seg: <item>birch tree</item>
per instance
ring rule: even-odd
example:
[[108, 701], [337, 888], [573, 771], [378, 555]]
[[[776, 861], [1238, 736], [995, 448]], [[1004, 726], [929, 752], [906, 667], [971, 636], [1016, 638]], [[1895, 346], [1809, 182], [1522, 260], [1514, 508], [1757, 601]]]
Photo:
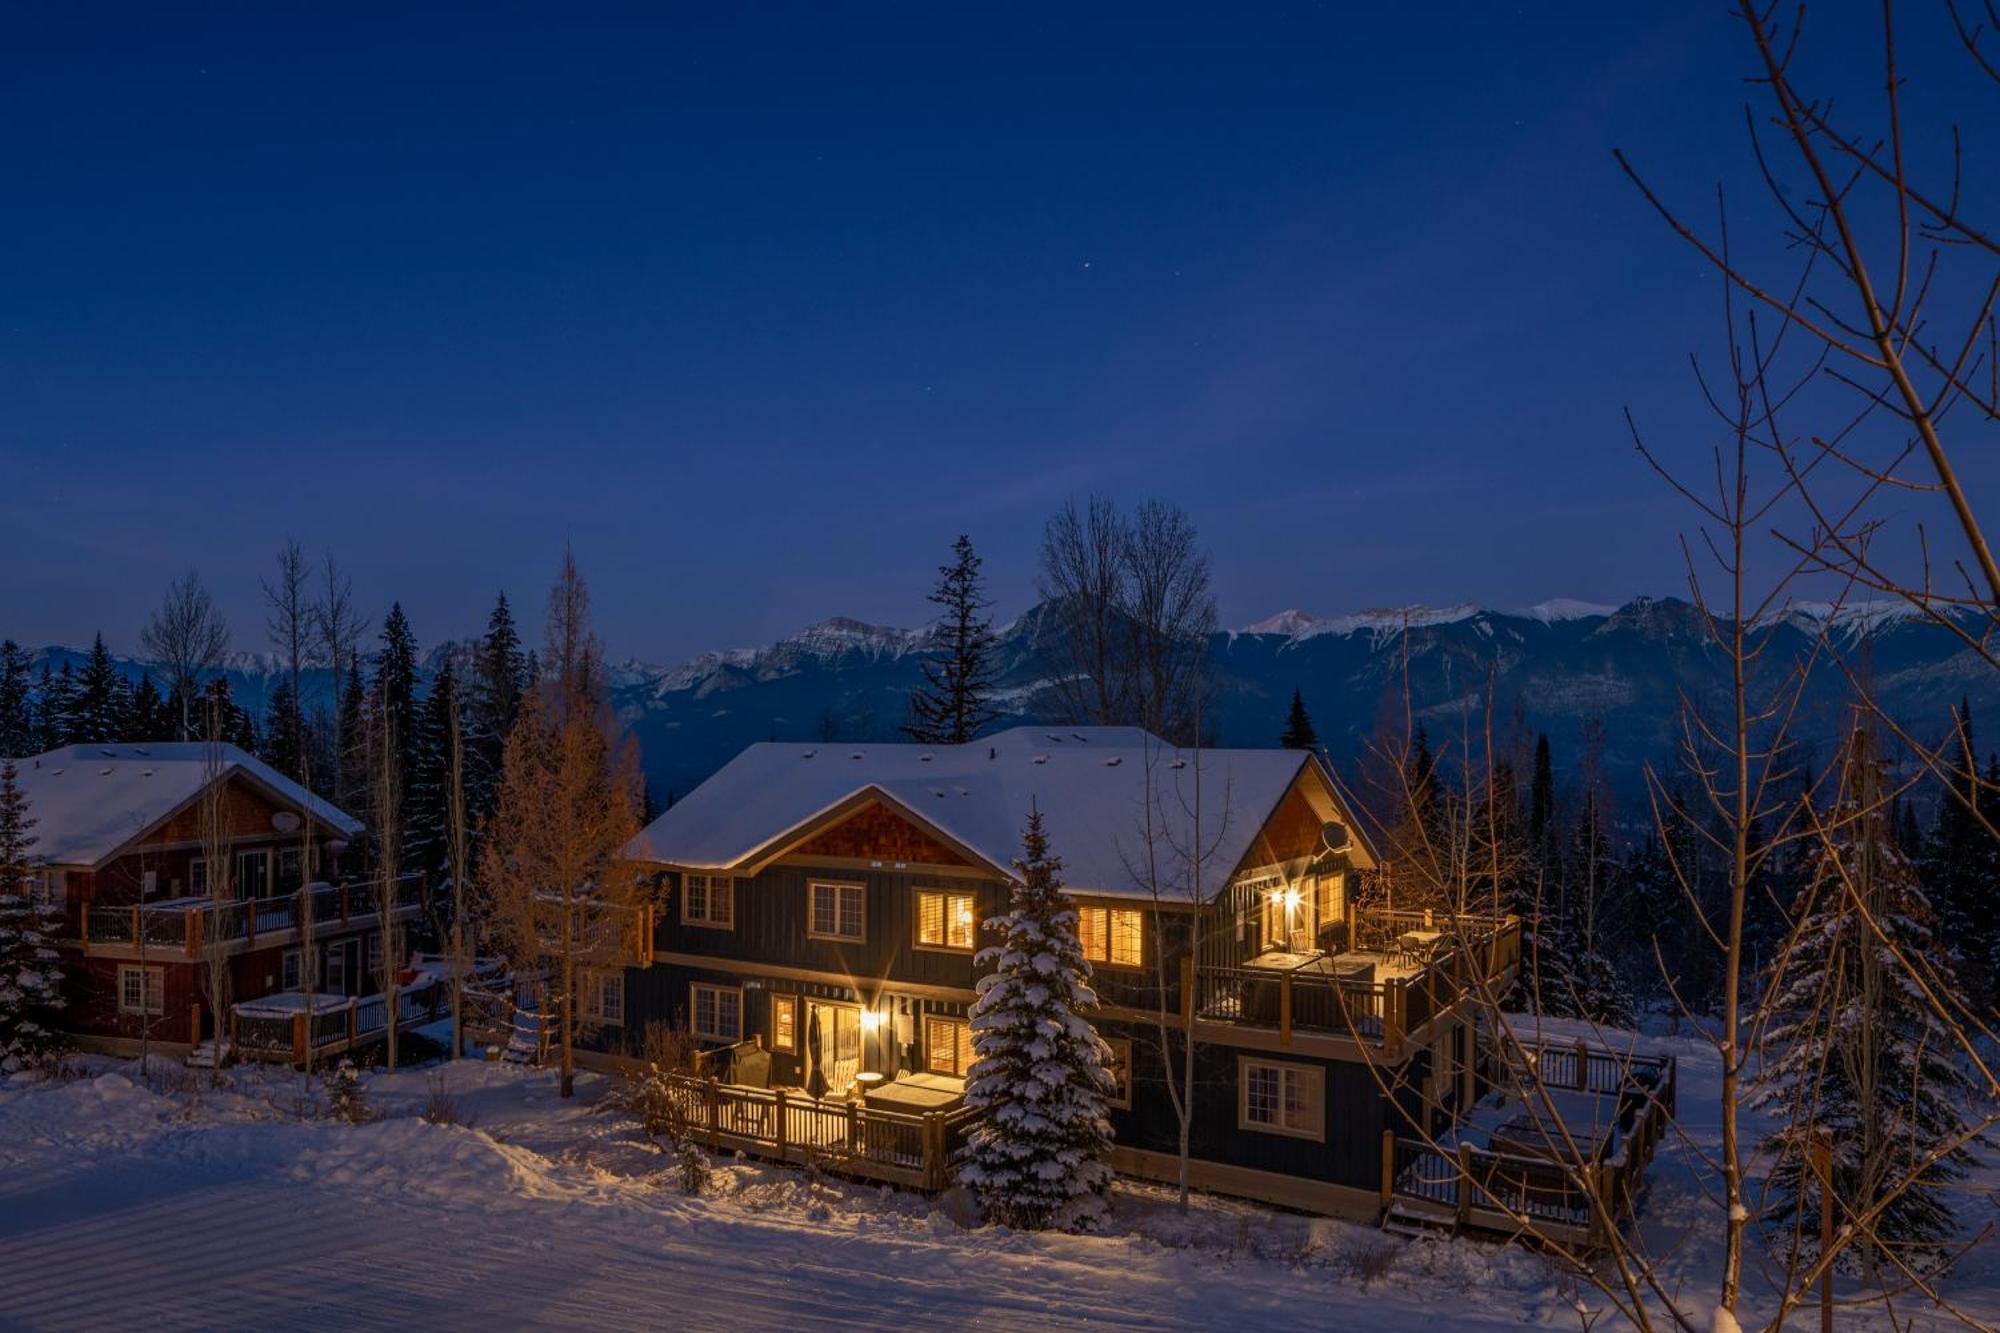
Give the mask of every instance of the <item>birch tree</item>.
[[195, 735], [192, 712], [202, 676], [219, 665], [228, 646], [229, 629], [197, 572], [191, 569], [170, 584], [162, 602], [140, 632], [141, 645], [168, 674], [173, 694], [179, 698], [181, 737]]

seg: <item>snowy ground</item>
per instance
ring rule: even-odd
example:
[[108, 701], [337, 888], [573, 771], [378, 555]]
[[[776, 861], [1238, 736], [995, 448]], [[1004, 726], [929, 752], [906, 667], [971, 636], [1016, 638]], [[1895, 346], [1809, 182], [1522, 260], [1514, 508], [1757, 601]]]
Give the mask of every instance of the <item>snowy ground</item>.
[[[466, 1061], [444, 1074], [472, 1125], [437, 1126], [420, 1119], [436, 1068], [370, 1079], [378, 1121], [361, 1126], [300, 1117], [300, 1078], [271, 1070], [231, 1071], [229, 1088], [208, 1090], [191, 1071], [90, 1061], [91, 1076], [61, 1085], [0, 1084], [0, 1327], [339, 1328], [391, 1326], [808, 1327], [864, 1321], [906, 1326], [1473, 1329], [1578, 1326], [1575, 1284], [1527, 1251], [1460, 1241], [1404, 1241], [1370, 1229], [1211, 1200], [1183, 1219], [1158, 1190], [1120, 1187], [1116, 1234], [1095, 1238], [1035, 1236], [959, 1226], [951, 1207], [893, 1191], [846, 1185], [814, 1198], [797, 1172], [725, 1162], [708, 1197], [689, 1199], [672, 1183], [668, 1162], [600, 1103], [607, 1084], [586, 1077], [575, 1102], [560, 1101], [550, 1075]], [[1670, 1146], [1657, 1164], [1645, 1222], [1693, 1305], [1713, 1290], [1715, 1218], [1683, 1156]], [[1711, 1136], [1712, 1061], [1684, 1042], [1682, 1112], [1697, 1141]], [[1952, 1284], [1980, 1318], [2000, 1321], [2000, 1267], [1981, 1257]]]

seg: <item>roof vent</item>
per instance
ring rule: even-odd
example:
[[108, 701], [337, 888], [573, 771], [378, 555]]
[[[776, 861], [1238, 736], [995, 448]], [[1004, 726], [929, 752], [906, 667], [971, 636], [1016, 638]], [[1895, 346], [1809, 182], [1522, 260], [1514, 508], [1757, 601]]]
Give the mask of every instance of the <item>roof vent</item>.
[[59, 776], [64, 773], [64, 769], [60, 767], [50, 769], [51, 775]]
[[1080, 743], [1088, 743], [1088, 738], [1080, 732], [1073, 732], [1072, 735], [1074, 739]]
[[810, 759], [816, 756], [816, 750], [812, 749], [808, 749], [802, 753], [801, 757], [805, 759]]
[[142, 757], [150, 757], [150, 751], [143, 747], [134, 746], [132, 749], [133, 754]]
[[114, 759], [118, 757], [117, 750], [110, 748], [101, 748], [100, 753], [105, 757]]
[[947, 797], [948, 792], [943, 788], [940, 787], [931, 789], [934, 796], [941, 798]]
[[1105, 766], [1110, 767], [1116, 767], [1122, 763], [1122, 756], [1113, 756], [1108, 758], [1104, 762]]
[[933, 754], [927, 752], [920, 756], [920, 762], [927, 763], [932, 762], [934, 758]]
[[1035, 755], [1031, 761], [1036, 765], [1046, 764], [1050, 758], [1045, 752], [1044, 754]]
[[116, 771], [111, 767], [107, 766], [99, 770], [101, 776], [109, 777]]
[[850, 758], [857, 761], [864, 758], [863, 752], [856, 751], [851, 754]]
[[1187, 768], [1187, 760], [1177, 758], [1171, 762], [1171, 768], [1177, 770]]
[[145, 769], [141, 770], [141, 776], [146, 777], [154, 776], [155, 770], [149, 767]]
[[1047, 740], [1060, 744], [1064, 738], [1060, 735], [1054, 732], [1046, 733]]
[[997, 747], [989, 746], [989, 751], [988, 756], [989, 760], [993, 760], [997, 758]]

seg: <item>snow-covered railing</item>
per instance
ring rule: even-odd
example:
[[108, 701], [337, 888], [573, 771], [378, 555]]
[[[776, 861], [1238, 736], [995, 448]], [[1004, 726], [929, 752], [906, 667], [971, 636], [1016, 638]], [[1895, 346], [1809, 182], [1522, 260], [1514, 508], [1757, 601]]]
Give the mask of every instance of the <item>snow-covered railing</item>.
[[[357, 998], [284, 992], [257, 1000], [239, 1002], [230, 1009], [231, 1040], [238, 1051], [246, 1056], [304, 1061], [308, 1055], [350, 1049], [380, 1038], [388, 1026], [388, 998], [380, 993]], [[423, 980], [397, 994], [397, 1026], [408, 1027], [435, 1021], [448, 1005], [448, 988]]]
[[966, 1151], [965, 1131], [976, 1113], [965, 1107], [919, 1114], [871, 1108], [858, 1101], [818, 1099], [798, 1089], [766, 1089], [728, 1084], [689, 1074], [667, 1075], [667, 1094], [678, 1102], [689, 1129], [717, 1150], [734, 1150], [782, 1161], [810, 1162], [832, 1172], [922, 1189], [941, 1190], [951, 1185]]
[[[218, 902], [193, 897], [146, 904], [89, 906], [81, 916], [82, 943], [130, 947], [159, 948], [195, 957], [206, 943], [246, 943], [296, 933], [303, 925], [309, 895], [312, 922], [320, 929], [376, 917], [381, 886], [364, 880], [338, 885], [317, 883], [289, 894]], [[399, 877], [389, 885], [392, 911], [402, 912], [425, 906], [425, 876], [411, 874]]]

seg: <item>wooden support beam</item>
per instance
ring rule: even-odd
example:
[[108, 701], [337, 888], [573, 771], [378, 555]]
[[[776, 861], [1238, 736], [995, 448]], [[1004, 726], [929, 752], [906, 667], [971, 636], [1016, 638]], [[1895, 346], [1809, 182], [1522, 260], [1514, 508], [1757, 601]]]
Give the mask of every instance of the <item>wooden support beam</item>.
[[1384, 1214], [1392, 1207], [1394, 1188], [1396, 1135], [1392, 1129], [1384, 1129], [1381, 1138], [1381, 1172], [1380, 1199]]
[[1469, 1223], [1473, 1202], [1474, 1185], [1471, 1164], [1472, 1146], [1462, 1141], [1458, 1147], [1458, 1160], [1457, 1223], [1461, 1229]]
[[1292, 1030], [1293, 996], [1293, 976], [1288, 972], [1281, 978], [1280, 997], [1280, 1045], [1287, 1047], [1291, 1046]]

